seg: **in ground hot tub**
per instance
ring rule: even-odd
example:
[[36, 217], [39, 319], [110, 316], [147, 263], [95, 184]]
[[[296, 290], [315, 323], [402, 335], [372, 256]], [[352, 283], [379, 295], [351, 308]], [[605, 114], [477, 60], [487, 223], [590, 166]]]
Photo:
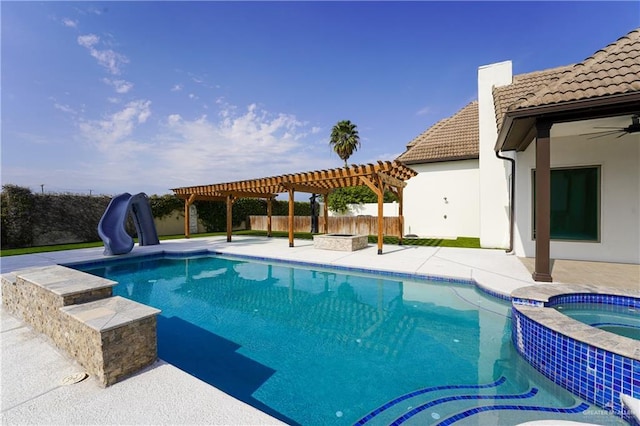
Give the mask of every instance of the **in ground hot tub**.
[[590, 322], [581, 322], [563, 313], [564, 309], [556, 309], [557, 306], [576, 303], [587, 303], [600, 305], [599, 312], [609, 309], [624, 310], [637, 322], [640, 318], [640, 291], [628, 289], [611, 289], [569, 284], [556, 284], [545, 286], [538, 285], [516, 289], [512, 293], [512, 341], [518, 352], [535, 368], [551, 380], [584, 399], [605, 409], [631, 423], [634, 415], [622, 400], [626, 397], [640, 400], [640, 348], [638, 341], [624, 335], [612, 333], [603, 327], [593, 327]]
[[368, 236], [364, 235], [338, 234], [323, 234], [321, 235], [314, 235], [313, 239], [314, 243], [314, 248], [321, 249], [341, 251], [355, 251], [367, 247], [368, 243]]

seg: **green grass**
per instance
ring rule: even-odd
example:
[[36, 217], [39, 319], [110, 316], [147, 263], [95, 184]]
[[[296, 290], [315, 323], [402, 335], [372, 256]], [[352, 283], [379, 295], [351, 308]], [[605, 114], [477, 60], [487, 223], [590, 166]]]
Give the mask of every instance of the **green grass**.
[[[0, 257], [58, 251], [97, 247], [101, 247], [104, 243], [100, 242], [95, 242], [67, 244], [0, 250]], [[480, 243], [479, 238], [460, 237], [454, 240], [440, 239], [425, 239], [419, 238], [403, 239], [403, 245], [442, 247], [480, 248]], [[232, 235], [267, 236], [266, 231], [248, 230], [246, 231], [235, 231]], [[191, 238], [197, 238], [226, 235], [226, 232], [217, 232], [192, 235]], [[393, 245], [398, 245], [398, 237], [385, 236], [383, 239], [384, 244]], [[305, 232], [303, 233], [294, 233], [294, 238], [311, 240], [314, 234]], [[274, 231], [271, 235], [276, 238], [288, 238], [288, 232]], [[184, 238], [183, 235], [162, 236], [159, 240], [168, 240]], [[368, 236], [369, 243], [377, 243], [377, 236]]]
[[[464, 237], [460, 237], [454, 240], [449, 239], [403, 238], [403, 245], [425, 246], [444, 247], [473, 248], [480, 248], [480, 242], [479, 238]], [[256, 231], [251, 230], [247, 231], [242, 231], [234, 232], [234, 235], [245, 235], [266, 236], [266, 231]], [[386, 236], [382, 238], [384, 244], [394, 245], [398, 245], [398, 237]], [[314, 234], [310, 233], [294, 233], [294, 238], [299, 239], [312, 239]], [[288, 238], [288, 232], [278, 231], [274, 231], [271, 236], [276, 237]], [[368, 238], [369, 243], [377, 243], [377, 236], [371, 234]]]

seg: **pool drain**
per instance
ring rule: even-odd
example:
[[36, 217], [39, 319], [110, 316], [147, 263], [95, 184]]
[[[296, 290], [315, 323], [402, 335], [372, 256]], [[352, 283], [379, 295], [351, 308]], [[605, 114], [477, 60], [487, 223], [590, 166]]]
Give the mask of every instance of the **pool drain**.
[[88, 377], [88, 374], [84, 372], [78, 372], [80, 373], [75, 373], [71, 375], [64, 378], [61, 383], [63, 385], [70, 385], [78, 383], [82, 381]]

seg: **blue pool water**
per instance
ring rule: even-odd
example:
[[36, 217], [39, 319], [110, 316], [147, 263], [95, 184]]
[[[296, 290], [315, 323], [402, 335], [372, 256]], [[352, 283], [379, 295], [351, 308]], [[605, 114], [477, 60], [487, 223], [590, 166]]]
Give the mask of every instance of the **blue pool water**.
[[320, 268], [308, 269], [290, 265], [216, 256], [184, 258], [161, 258], [79, 266], [75, 268], [119, 282], [113, 293], [163, 310], [158, 319], [158, 357], [238, 398], [290, 424], [400, 424], [407, 421], [417, 424], [451, 424], [465, 418], [472, 419], [489, 410], [494, 423], [515, 424], [540, 415], [562, 418], [566, 413], [586, 411], [586, 405], [536, 372], [514, 351], [510, 339], [510, 303], [481, 293], [472, 284], [415, 280], [395, 276], [349, 272]]
[[599, 303], [565, 303], [554, 306], [555, 309], [576, 320], [597, 328], [637, 340], [640, 340], [640, 311], [636, 308], [619, 305], [610, 305]]

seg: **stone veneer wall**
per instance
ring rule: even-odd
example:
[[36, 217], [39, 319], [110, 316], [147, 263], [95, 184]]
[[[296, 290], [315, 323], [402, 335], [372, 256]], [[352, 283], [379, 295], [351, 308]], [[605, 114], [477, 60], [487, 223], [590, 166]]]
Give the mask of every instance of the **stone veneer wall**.
[[356, 251], [367, 247], [368, 243], [368, 239], [367, 235], [347, 235], [327, 234], [313, 235], [313, 245], [315, 249], [320, 249], [342, 251]]
[[62, 314], [58, 308], [79, 303], [84, 303], [109, 297], [112, 295], [112, 287], [107, 287], [90, 290], [80, 293], [65, 295], [58, 295], [15, 274], [2, 275], [2, 303], [10, 313], [32, 326], [35, 330], [52, 338], [54, 342], [59, 340], [60, 335], [64, 333], [61, 323]]
[[64, 315], [61, 325], [64, 332], [58, 339], [58, 345], [65, 350], [103, 384], [109, 386], [153, 363], [157, 357], [156, 316], [150, 317], [111, 329], [103, 331], [92, 328], [68, 315]]
[[[29, 324], [37, 331], [49, 337], [55, 345], [64, 350], [77, 361], [104, 386], [109, 386], [153, 363], [157, 358], [157, 341], [156, 316], [160, 311], [120, 297], [111, 297], [113, 281], [95, 282], [96, 277], [74, 270], [57, 266], [46, 268], [39, 268], [14, 274], [6, 274], [1, 277], [2, 293], [2, 302], [7, 311]], [[64, 287], [75, 290], [65, 294]], [[38, 277], [42, 278], [44, 285], [37, 281]], [[26, 280], [21, 274], [31, 277]]]

